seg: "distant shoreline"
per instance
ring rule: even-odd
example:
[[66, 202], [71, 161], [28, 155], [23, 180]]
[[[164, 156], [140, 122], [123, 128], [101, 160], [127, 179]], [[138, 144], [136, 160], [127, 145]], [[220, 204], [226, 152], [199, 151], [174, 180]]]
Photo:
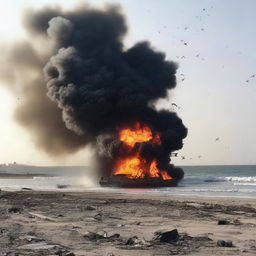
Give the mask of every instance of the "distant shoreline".
[[49, 177], [48, 175], [42, 174], [12, 174], [4, 173], [0, 173], [0, 179], [33, 179], [35, 177]]

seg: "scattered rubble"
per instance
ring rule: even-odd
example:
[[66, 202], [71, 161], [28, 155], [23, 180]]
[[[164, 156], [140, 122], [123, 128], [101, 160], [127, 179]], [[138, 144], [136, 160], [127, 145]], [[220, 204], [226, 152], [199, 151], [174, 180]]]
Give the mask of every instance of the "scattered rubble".
[[84, 233], [84, 238], [88, 239], [89, 240], [95, 241], [99, 240], [112, 241], [116, 240], [120, 238], [120, 234], [117, 234], [117, 233], [110, 236], [107, 235], [109, 234], [105, 231], [99, 232], [97, 233], [88, 231], [85, 235]]
[[151, 244], [148, 242], [143, 238], [142, 239], [137, 237], [138, 236], [134, 236], [130, 238], [126, 241], [125, 245], [131, 245], [136, 247], [141, 246], [145, 246], [145, 245], [147, 246]]
[[22, 211], [22, 207], [14, 206], [9, 208], [8, 207], [8, 212], [11, 213], [20, 213]]
[[66, 249], [62, 249], [64, 248], [60, 249], [55, 253], [55, 255], [62, 256], [76, 256], [74, 253]]
[[227, 220], [218, 220], [218, 225], [227, 225], [231, 223]]
[[223, 247], [233, 247], [233, 245], [232, 241], [228, 240], [226, 241], [222, 240], [218, 240], [217, 243], [218, 246]]
[[154, 240], [159, 240], [161, 242], [170, 243], [178, 240], [179, 236], [179, 234], [177, 230], [178, 229], [173, 229], [173, 230], [166, 232], [160, 233], [162, 232], [156, 232], [155, 235]]
[[46, 242], [40, 242], [36, 243], [31, 243], [27, 244], [17, 247], [17, 249], [30, 250], [42, 250], [57, 249], [59, 246], [55, 244], [49, 244]]

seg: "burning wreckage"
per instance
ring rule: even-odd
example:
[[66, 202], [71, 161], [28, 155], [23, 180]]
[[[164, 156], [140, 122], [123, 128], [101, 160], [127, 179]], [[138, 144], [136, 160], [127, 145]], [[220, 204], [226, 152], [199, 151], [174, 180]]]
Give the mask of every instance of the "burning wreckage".
[[[103, 186], [138, 187], [150, 187], [173, 186], [183, 178], [183, 170], [174, 166], [170, 162], [170, 155], [183, 147], [183, 140], [187, 135], [187, 129], [175, 112], [164, 109], [160, 110], [155, 107], [158, 100], [168, 97], [168, 91], [176, 87], [176, 72], [178, 65], [174, 62], [166, 59], [165, 54], [155, 49], [146, 41], [137, 43], [129, 48], [124, 46], [123, 40], [128, 30], [125, 18], [119, 6], [109, 5], [100, 9], [86, 5], [73, 10], [64, 10], [58, 7], [47, 7], [40, 10], [28, 10], [23, 22], [31, 40], [15, 45], [7, 64], [12, 59], [10, 70], [20, 70], [20, 78], [26, 70], [27, 78], [18, 80], [24, 92], [31, 91], [22, 95], [23, 102], [16, 111], [17, 120], [27, 128], [31, 130], [37, 144], [41, 149], [52, 155], [77, 152], [87, 145], [94, 149], [98, 171], [102, 177], [99, 183]], [[50, 46], [46, 49], [38, 47], [37, 41], [42, 45]], [[12, 84], [14, 80], [8, 78]]]
[[102, 187], [110, 187], [131, 188], [142, 188], [171, 187], [177, 186], [179, 180], [173, 178], [165, 180], [161, 177], [154, 177], [134, 178], [130, 178], [126, 175], [122, 174], [117, 174], [119, 175], [115, 175], [108, 177], [102, 177], [99, 182]]
[[131, 128], [127, 128], [119, 129], [118, 133], [118, 137], [121, 142], [121, 147], [119, 150], [123, 151], [124, 156], [120, 156], [116, 161], [114, 165], [112, 174], [108, 177], [102, 177], [100, 181], [101, 186], [121, 187], [128, 188], [135, 188], [158, 187], [168, 187], [177, 186], [179, 179], [172, 177], [166, 170], [158, 168], [157, 158], [154, 158], [154, 154], [152, 158], [143, 157], [142, 153], [139, 151], [140, 143], [149, 143], [153, 147], [157, 147], [161, 146], [161, 138], [159, 133], [152, 134], [151, 128], [138, 122]]

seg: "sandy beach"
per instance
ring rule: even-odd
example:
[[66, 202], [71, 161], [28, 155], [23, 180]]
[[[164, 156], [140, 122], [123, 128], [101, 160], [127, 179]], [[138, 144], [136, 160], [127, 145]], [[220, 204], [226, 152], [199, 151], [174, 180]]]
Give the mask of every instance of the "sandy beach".
[[[67, 256], [98, 255], [118, 256], [129, 255], [153, 256], [169, 255], [256, 255], [256, 202], [252, 199], [224, 198], [206, 198], [178, 196], [144, 195], [137, 193], [129, 193], [81, 192], [47, 192], [31, 191], [7, 192], [1, 191], [0, 203], [1, 220], [0, 229], [0, 255], [41, 255], [63, 255]], [[161, 241], [161, 236], [164, 232], [174, 230], [178, 230], [178, 236], [166, 242]], [[232, 241], [232, 247], [217, 246], [217, 240]], [[219, 220], [224, 221], [224, 225], [218, 225]]]

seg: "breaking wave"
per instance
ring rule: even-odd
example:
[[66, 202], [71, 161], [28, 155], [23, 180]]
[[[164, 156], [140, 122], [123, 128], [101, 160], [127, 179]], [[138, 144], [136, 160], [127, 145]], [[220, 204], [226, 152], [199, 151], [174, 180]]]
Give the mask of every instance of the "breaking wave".
[[224, 178], [228, 181], [239, 182], [252, 182], [256, 183], [256, 176], [243, 177], [235, 176], [232, 176]]

